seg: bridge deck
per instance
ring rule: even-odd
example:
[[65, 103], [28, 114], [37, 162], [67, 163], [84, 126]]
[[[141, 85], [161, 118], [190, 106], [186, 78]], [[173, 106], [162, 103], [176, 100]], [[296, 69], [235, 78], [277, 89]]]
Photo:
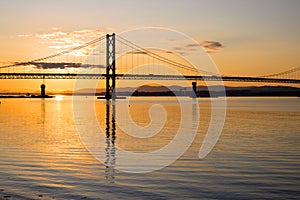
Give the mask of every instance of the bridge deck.
[[[135, 80], [187, 80], [210, 81], [221, 81], [244, 82], [257, 82], [280, 83], [285, 83], [300, 84], [300, 80], [294, 79], [271, 78], [255, 77], [249, 77], [227, 76], [192, 76], [170, 75], [161, 75], [149, 74], [145, 75], [139, 74], [116, 74], [116, 79]], [[86, 74], [66, 73], [0, 73], [0, 79], [105, 79], [107, 75], [103, 74], [92, 74], [84, 73]]]

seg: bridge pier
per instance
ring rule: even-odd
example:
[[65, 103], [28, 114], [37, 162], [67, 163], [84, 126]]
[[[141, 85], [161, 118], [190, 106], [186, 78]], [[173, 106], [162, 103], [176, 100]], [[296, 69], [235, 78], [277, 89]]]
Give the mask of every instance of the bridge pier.
[[43, 85], [42, 83], [40, 87], [41, 89], [41, 94], [40, 94], [42, 98], [46, 97], [46, 91], [45, 90], [46, 86], [43, 82]]
[[192, 87], [193, 91], [191, 96], [194, 98], [198, 97], [197, 96], [197, 82], [195, 81], [193, 82], [192, 83]]

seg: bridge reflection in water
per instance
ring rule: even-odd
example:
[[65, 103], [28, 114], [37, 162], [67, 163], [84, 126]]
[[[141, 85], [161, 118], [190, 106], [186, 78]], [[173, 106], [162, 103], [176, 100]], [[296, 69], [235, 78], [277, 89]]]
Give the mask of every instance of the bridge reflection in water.
[[[183, 154], [190, 146], [196, 136], [199, 124], [199, 118], [198, 101], [191, 98], [183, 97], [181, 100], [172, 100], [164, 98], [159, 99], [132, 99], [130, 106], [124, 101], [110, 101], [102, 102], [97, 105], [105, 107], [97, 118], [101, 125], [104, 134], [100, 134], [96, 133], [94, 139], [90, 138], [90, 143], [96, 147], [94, 156], [105, 165], [105, 177], [108, 182], [114, 183], [116, 171], [119, 170], [128, 172], [139, 173], [140, 171], [153, 170], [164, 168], [183, 155]], [[104, 140], [103, 145], [94, 144], [100, 141]], [[179, 113], [174, 116], [174, 112]], [[98, 138], [96, 142], [95, 138]]]
[[111, 105], [107, 102], [106, 107], [106, 134], [106, 146], [105, 151], [106, 155], [105, 166], [106, 167], [105, 172], [105, 176], [106, 178], [110, 183], [114, 183], [115, 177], [116, 154], [115, 141], [116, 143], [116, 123], [115, 118], [116, 106], [113, 102]]

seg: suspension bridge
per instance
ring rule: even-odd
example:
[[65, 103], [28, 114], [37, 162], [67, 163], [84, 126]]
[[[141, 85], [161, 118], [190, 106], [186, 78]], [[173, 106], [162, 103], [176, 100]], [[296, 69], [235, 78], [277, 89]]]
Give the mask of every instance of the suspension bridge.
[[[222, 75], [202, 69], [196, 68], [189, 63], [170, 58], [163, 55], [171, 52], [144, 48], [136, 44], [121, 36], [113, 34], [108, 34], [94, 40], [67, 50], [41, 58], [25, 62], [18, 62], [0, 67], [0, 79], [94, 79], [102, 79], [106, 80], [106, 88], [105, 99], [115, 99], [116, 80], [120, 79], [129, 80], [192, 80], [193, 88], [195, 92], [196, 85], [196, 81], [219, 81], [242, 82], [288, 83], [289, 84], [300, 84], [300, 67], [277, 73], [254, 77], [246, 76], [234, 76]], [[161, 70], [161, 65], [172, 67], [180, 74], [165, 70]], [[142, 65], [150, 65], [144, 70], [134, 69], [135, 66], [140, 66]], [[42, 95], [45, 95], [45, 84], [40, 87], [43, 88]]]

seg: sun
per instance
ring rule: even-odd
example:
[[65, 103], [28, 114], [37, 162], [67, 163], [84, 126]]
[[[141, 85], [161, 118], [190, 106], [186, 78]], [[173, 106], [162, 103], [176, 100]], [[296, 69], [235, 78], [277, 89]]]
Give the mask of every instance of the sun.
[[63, 95], [56, 95], [55, 99], [58, 101], [62, 101], [63, 99]]

